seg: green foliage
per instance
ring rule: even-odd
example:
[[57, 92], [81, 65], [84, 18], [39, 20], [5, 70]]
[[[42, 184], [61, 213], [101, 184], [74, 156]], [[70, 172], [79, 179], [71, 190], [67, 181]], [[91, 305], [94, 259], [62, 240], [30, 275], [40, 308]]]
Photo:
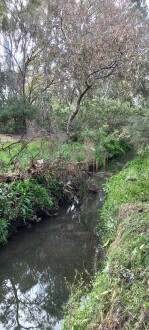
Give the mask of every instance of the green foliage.
[[85, 160], [86, 156], [86, 153], [85, 148], [83, 144], [78, 142], [70, 142], [69, 144], [65, 144], [61, 146], [60, 151], [58, 153], [58, 157], [62, 158], [67, 161], [81, 161]]
[[69, 110], [70, 110], [67, 104], [60, 103], [56, 102], [54, 102], [52, 107], [50, 116], [51, 120], [51, 129], [55, 131], [59, 131], [59, 130], [67, 132], [66, 131], [67, 122], [69, 114]]
[[[113, 134], [115, 130], [123, 132], [123, 128], [129, 121], [129, 117], [134, 113], [138, 113], [141, 108], [133, 106], [128, 102], [121, 102], [118, 100], [113, 100], [100, 98], [94, 97], [96, 98], [88, 98], [82, 103], [80, 111], [76, 117], [73, 123], [73, 127], [71, 135], [73, 141], [78, 141], [83, 142], [84, 140], [89, 138], [95, 141], [101, 137], [105, 133], [109, 134]], [[58, 131], [66, 132], [67, 121], [71, 111], [74, 105], [70, 107], [66, 104], [63, 103], [53, 102], [52, 106], [50, 110], [51, 127], [52, 131]]]
[[34, 180], [25, 179], [27, 180], [19, 180], [12, 182], [9, 184], [1, 183], [0, 188], [0, 216], [1, 220], [0, 225], [0, 241], [2, 242], [6, 240], [7, 232], [7, 228], [10, 223], [14, 220], [23, 220], [26, 224], [26, 221], [38, 221], [38, 216], [42, 215], [46, 215], [53, 210], [54, 204], [52, 198], [48, 193], [44, 186], [41, 185]]
[[14, 97], [8, 100], [6, 104], [1, 106], [0, 111], [0, 118], [1, 132], [8, 133], [17, 133], [26, 131], [26, 120], [35, 118], [37, 114], [37, 109], [32, 105], [28, 103], [23, 99], [19, 99], [19, 100]]
[[[106, 189], [108, 196], [104, 204], [102, 212], [102, 217], [108, 221], [108, 215], [111, 219], [111, 215], [115, 216], [118, 209], [121, 203], [137, 201], [144, 202], [149, 199], [149, 172], [148, 167], [149, 157], [140, 157], [128, 163], [120, 173], [113, 177], [107, 182]], [[112, 204], [112, 210], [110, 209]]]
[[38, 174], [36, 177], [37, 182], [43, 186], [45, 187], [49, 194], [50, 196], [51, 194], [52, 198], [55, 198], [61, 201], [62, 201], [64, 197], [64, 193], [62, 184], [60, 184], [60, 183], [55, 176], [55, 173], [51, 170], [45, 170], [44, 173]]
[[[126, 330], [141, 329], [148, 329], [149, 310], [148, 309], [148, 266], [149, 262], [148, 249], [148, 229], [149, 208], [148, 204], [149, 196], [149, 172], [148, 167], [149, 161], [149, 157], [140, 158], [128, 163], [120, 173], [110, 179], [106, 186], [107, 194], [107, 198], [103, 208], [99, 224], [99, 228], [104, 230], [104, 234], [103, 241], [106, 248], [112, 240], [112, 243], [107, 251], [107, 256], [103, 266], [103, 270], [96, 274], [92, 281], [88, 291], [78, 286], [72, 293], [67, 307], [62, 329], [65, 330], [69, 329], [86, 330], [93, 328], [113, 328], [117, 323], [119, 328]], [[79, 297], [82, 297], [81, 303]]]
[[50, 212], [53, 208], [54, 204], [52, 200], [52, 196], [49, 196], [49, 195], [45, 187], [39, 184], [38, 185], [36, 181], [31, 181], [29, 189], [31, 190], [32, 194], [32, 200], [34, 212], [35, 212], [38, 214], [39, 211], [43, 213], [43, 214], [47, 212], [45, 211]]
[[0, 216], [7, 220], [10, 223], [11, 220], [18, 219], [29, 220], [33, 215], [31, 199], [31, 193], [27, 188], [27, 182], [19, 181], [18, 182], [14, 182], [10, 184], [1, 184], [1, 198], [0, 202], [1, 202], [0, 206], [1, 212]]
[[[35, 180], [28, 180], [28, 179], [23, 181], [18, 180], [13, 182], [9, 184], [3, 184], [2, 188], [3, 192], [3, 200], [5, 200], [5, 205], [4, 202], [1, 206], [2, 217], [3, 216], [9, 220], [18, 219], [22, 219], [25, 221], [34, 219], [34, 217], [38, 208], [43, 208], [43, 206], [45, 210], [51, 210], [53, 203], [51, 199], [48, 195], [45, 189], [34, 181]], [[6, 199], [7, 201], [7, 206], [6, 203]]]
[[134, 113], [138, 113], [139, 108], [131, 106], [129, 102], [121, 102], [118, 100], [114, 100], [99, 98], [95, 98], [91, 99], [87, 99], [83, 104], [80, 112], [77, 119], [76, 118], [78, 127], [77, 130], [78, 135], [80, 131], [80, 138], [85, 138], [89, 137], [96, 141], [100, 135], [100, 133], [102, 137], [103, 132], [110, 134], [117, 130], [123, 132], [123, 128], [129, 121], [129, 117]]
[[125, 153], [128, 148], [129, 144], [127, 140], [122, 138], [117, 130], [112, 133], [107, 135], [104, 131], [102, 136], [101, 134], [97, 140], [96, 139], [95, 150], [95, 156], [101, 166], [103, 163], [103, 158], [105, 153], [107, 153], [107, 158], [111, 158], [116, 155], [119, 154], [125, 154]]
[[[91, 325], [90, 321], [91, 317], [95, 322], [98, 317], [98, 313], [101, 309], [107, 297], [101, 294], [107, 291], [108, 287], [108, 277], [104, 274], [100, 274], [101, 278], [100, 284], [98, 276], [94, 278], [94, 282], [89, 285], [85, 287], [82, 278], [76, 285], [72, 285], [70, 289], [71, 292], [69, 301], [66, 310], [66, 314], [65, 318], [62, 322], [62, 329], [65, 330], [71, 329], [72, 330], [87, 330], [91, 329], [91, 326], [96, 325], [96, 323]], [[101, 297], [101, 299], [98, 298]]]
[[[4, 171], [4, 167], [8, 165], [9, 167], [9, 171], [11, 170], [10, 165], [12, 158], [14, 162], [14, 164], [20, 161], [23, 167], [23, 168], [29, 165], [29, 162], [33, 159], [42, 159], [50, 161], [56, 158], [58, 148], [60, 148], [59, 142], [55, 140], [55, 145], [51, 139], [52, 138], [48, 138], [44, 137], [46, 138], [37, 138], [33, 140], [28, 142], [23, 140], [18, 143], [18, 140], [16, 140], [12, 138], [12, 141], [8, 142], [1, 142], [0, 155], [1, 160], [3, 164], [1, 165], [4, 165], [0, 167], [0, 171]], [[12, 165], [12, 169], [13, 171], [13, 167]]]
[[64, 193], [63, 191], [63, 187], [58, 181], [55, 177], [54, 177], [50, 179], [49, 183], [48, 188], [51, 193], [52, 196], [55, 197], [62, 199]]
[[144, 147], [148, 146], [149, 138], [148, 133], [149, 115], [149, 104], [147, 101], [142, 107], [141, 105], [139, 111], [135, 113], [130, 116], [128, 125], [126, 125], [125, 130], [126, 134], [129, 135], [131, 140], [134, 145], [138, 147], [142, 146]]

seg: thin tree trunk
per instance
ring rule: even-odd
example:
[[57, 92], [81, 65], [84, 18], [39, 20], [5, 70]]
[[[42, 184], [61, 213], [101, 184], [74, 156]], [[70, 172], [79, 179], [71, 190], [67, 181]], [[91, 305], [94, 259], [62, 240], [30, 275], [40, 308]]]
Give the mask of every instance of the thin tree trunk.
[[67, 142], [68, 140], [68, 139], [70, 136], [71, 131], [72, 123], [74, 119], [78, 113], [79, 112], [82, 99], [84, 96], [92, 86], [93, 85], [87, 85], [87, 86], [83, 92], [79, 95], [76, 106], [74, 110], [71, 114], [68, 120], [67, 127]]

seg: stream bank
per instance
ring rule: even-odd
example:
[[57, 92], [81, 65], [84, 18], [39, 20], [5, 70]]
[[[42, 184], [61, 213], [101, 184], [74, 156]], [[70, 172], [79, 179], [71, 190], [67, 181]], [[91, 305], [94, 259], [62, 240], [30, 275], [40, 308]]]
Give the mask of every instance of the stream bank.
[[75, 283], [82, 277], [85, 283], [89, 283], [91, 277], [100, 266], [102, 258], [102, 251], [100, 243], [100, 233], [97, 228], [98, 210], [102, 206], [104, 197], [103, 186], [105, 179], [104, 177], [95, 177], [95, 181], [99, 189], [97, 194], [87, 193], [82, 204], [71, 204], [63, 206], [59, 209], [59, 215], [48, 218], [32, 227], [20, 229], [14, 239], [10, 239], [6, 245], [1, 246], [0, 253], [0, 330], [31, 329], [48, 330], [60, 330], [60, 321], [63, 316], [63, 307], [69, 298], [70, 290], [70, 286]]
[[[71, 296], [69, 300], [62, 328], [64, 330], [72, 329], [79, 330], [119, 330], [123, 329], [136, 330], [149, 330], [149, 284], [148, 280], [149, 276], [149, 271], [148, 267], [149, 263], [149, 225], [148, 221], [149, 217], [149, 208], [148, 204], [149, 196], [149, 155], [144, 157], [140, 157], [127, 164], [123, 170], [109, 180], [106, 185], [107, 197], [102, 210], [98, 227], [103, 229], [104, 235], [102, 241], [107, 253], [103, 266], [102, 271], [96, 273], [92, 281], [90, 286], [78, 286]], [[79, 301], [82, 294], [82, 302]]]
[[41, 165], [32, 162], [31, 166], [23, 173], [16, 174], [6, 174], [1, 175], [0, 192], [0, 243], [5, 243], [9, 237], [12, 237], [17, 230], [23, 227], [29, 227], [45, 218], [55, 214], [61, 205], [68, 203], [78, 203], [81, 199], [86, 189], [96, 191], [96, 185], [89, 179], [89, 175], [86, 169], [83, 168], [81, 163], [81, 168], [77, 165], [66, 163], [62, 161], [57, 161], [54, 163], [47, 162]]

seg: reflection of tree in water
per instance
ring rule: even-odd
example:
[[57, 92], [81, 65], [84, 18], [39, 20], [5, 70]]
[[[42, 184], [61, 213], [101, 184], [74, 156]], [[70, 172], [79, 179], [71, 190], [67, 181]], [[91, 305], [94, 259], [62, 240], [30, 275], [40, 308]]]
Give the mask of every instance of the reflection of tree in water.
[[[61, 212], [60, 218], [54, 219], [53, 222], [40, 224], [33, 228], [33, 232], [25, 232], [15, 240], [9, 242], [8, 246], [4, 247], [0, 252], [0, 330], [41, 329], [54, 330], [58, 329], [58, 322], [62, 316], [62, 309], [64, 304], [68, 298], [68, 289], [66, 285], [65, 276], [70, 283], [74, 280], [76, 268], [81, 274], [85, 268], [90, 272], [93, 267], [93, 261], [96, 247], [99, 242], [90, 232], [86, 231], [82, 225], [78, 223], [77, 218], [72, 221], [70, 216], [64, 209], [64, 213]], [[83, 214], [87, 217], [86, 211], [83, 209]]]
[[[62, 307], [68, 298], [68, 290], [66, 286], [65, 277], [70, 281], [75, 277], [75, 269], [79, 269], [79, 271], [83, 271], [83, 268], [90, 269], [91, 267], [89, 255], [94, 253], [94, 244], [91, 238], [91, 234], [86, 234], [85, 240], [80, 237], [80, 233], [78, 234], [79, 240], [78, 242], [73, 230], [73, 235], [68, 232], [59, 236], [56, 243], [56, 236], [49, 242], [49, 246], [44, 241], [39, 244], [31, 254], [30, 247], [29, 250], [29, 254], [24, 253], [22, 256], [22, 250], [18, 257], [18, 250], [15, 257], [9, 257], [8, 264], [6, 259], [4, 268], [3, 266], [0, 276], [0, 322], [3, 326], [2, 330], [37, 329], [55, 329], [55, 325], [62, 316]], [[82, 267], [78, 264], [82, 262]]]
[[[20, 265], [12, 264], [12, 274], [4, 282], [1, 274], [2, 285], [0, 305], [1, 304], [0, 320], [5, 328], [6, 329], [53, 329], [55, 324], [61, 317], [62, 304], [66, 300], [68, 295], [63, 274], [63, 273], [59, 271], [53, 272], [53, 268], [48, 267], [44, 268], [45, 264], [41, 263], [40, 256], [37, 264], [36, 257], [30, 268], [28, 263], [22, 261]], [[19, 269], [19, 274], [15, 271]]]
[[[3, 283], [3, 291], [1, 304], [0, 319], [5, 329], [35, 329], [53, 329], [55, 325], [58, 318], [60, 318], [60, 309], [57, 309], [57, 303], [58, 302], [54, 303], [55, 297], [52, 297], [50, 287], [48, 286], [46, 287], [44, 283], [38, 282], [29, 290], [25, 292], [21, 293], [21, 282], [19, 286], [13, 277], [9, 277], [9, 279]], [[54, 289], [52, 293], [55, 293]], [[48, 323], [48, 328], [46, 327]]]

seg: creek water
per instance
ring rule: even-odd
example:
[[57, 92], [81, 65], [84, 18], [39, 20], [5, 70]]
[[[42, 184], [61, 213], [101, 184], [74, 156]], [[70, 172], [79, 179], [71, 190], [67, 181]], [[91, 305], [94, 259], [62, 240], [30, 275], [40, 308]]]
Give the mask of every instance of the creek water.
[[68, 283], [72, 284], [77, 275], [84, 273], [83, 277], [86, 284], [90, 278], [100, 266], [102, 255], [102, 250], [100, 244], [100, 233], [96, 223], [99, 221], [99, 210], [103, 204], [104, 194], [103, 188], [105, 181], [104, 175], [100, 172], [99, 176], [94, 176], [94, 179], [99, 188], [98, 194], [88, 194], [81, 204], [72, 205], [61, 207], [57, 216], [49, 218], [42, 222], [37, 224], [29, 229], [23, 229], [19, 231], [15, 238], [10, 239], [8, 243], [0, 248], [0, 330], [16, 330], [27, 329], [60, 330], [60, 321], [63, 316], [63, 306], [68, 301], [69, 295], [69, 287]]

